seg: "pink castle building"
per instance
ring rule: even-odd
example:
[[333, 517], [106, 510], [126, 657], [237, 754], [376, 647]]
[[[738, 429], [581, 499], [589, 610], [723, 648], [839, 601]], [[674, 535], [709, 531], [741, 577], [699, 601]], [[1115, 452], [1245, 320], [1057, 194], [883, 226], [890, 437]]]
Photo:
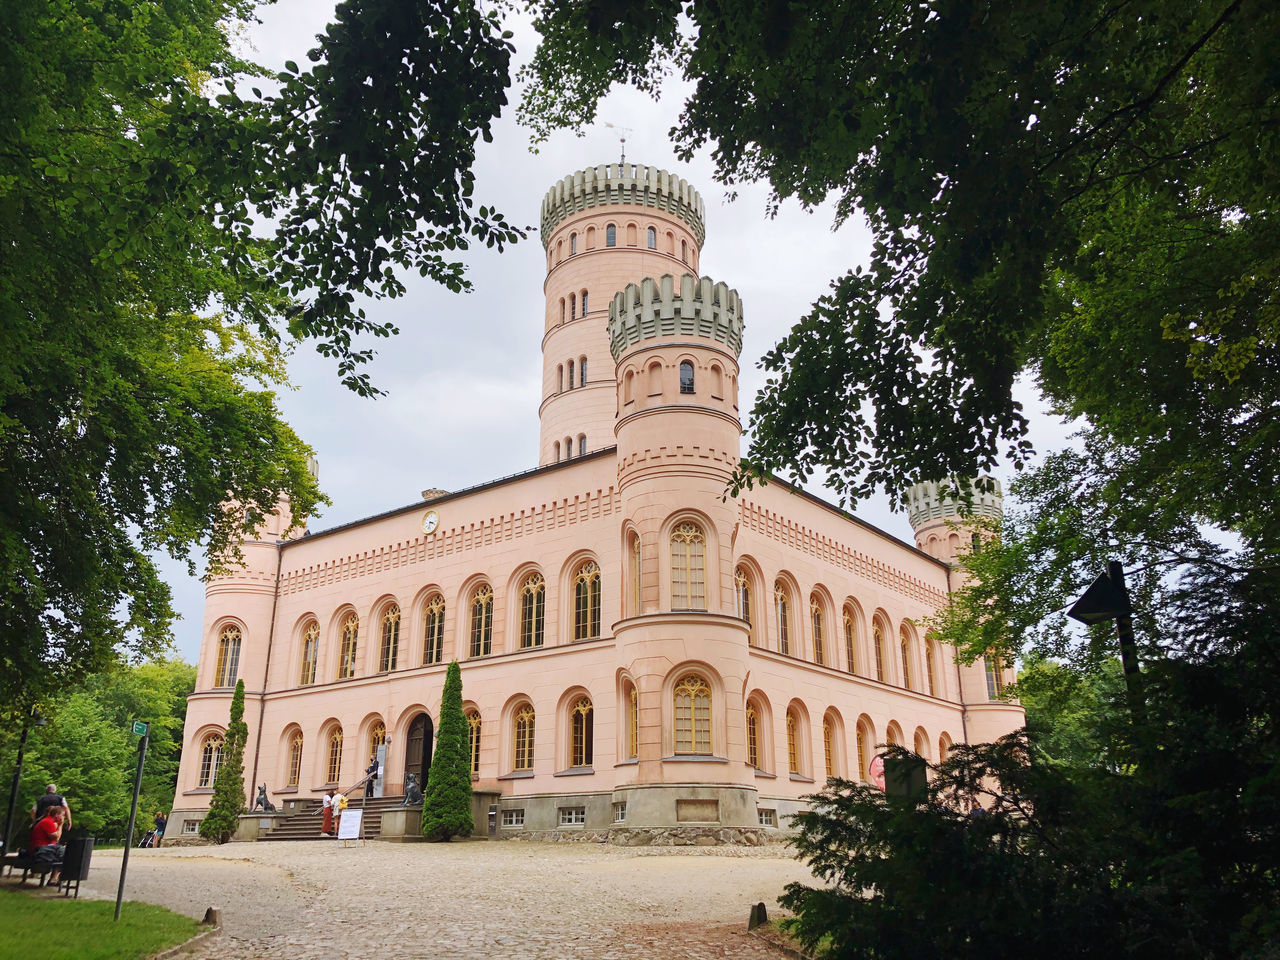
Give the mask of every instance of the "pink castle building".
[[[745, 311], [736, 290], [697, 274], [704, 233], [704, 202], [687, 182], [665, 171], [629, 163], [583, 169], [554, 184], [541, 203], [541, 233], [547, 261], [540, 465], [522, 474], [454, 493], [426, 490], [421, 501], [331, 530], [289, 534], [287, 505], [244, 548], [243, 568], [209, 582], [196, 692], [190, 697], [170, 836], [194, 831], [208, 804], [235, 680], [247, 684], [245, 782], [268, 785], [275, 803], [310, 800], [357, 781], [378, 746], [386, 748], [382, 793], [399, 795], [409, 774], [425, 783], [447, 663], [460, 661], [478, 812], [497, 806], [499, 836], [602, 836], [621, 842], [750, 842], [785, 824], [829, 775], [865, 779], [878, 744], [893, 741], [935, 760], [957, 742], [990, 740], [1023, 724], [1023, 710], [1002, 698], [1003, 672], [987, 664], [964, 666], [923, 627], [957, 584], [949, 562], [969, 546], [952, 524], [958, 507], [931, 483], [912, 489], [909, 506], [917, 544], [905, 543], [801, 490], [776, 481], [726, 500], [726, 485], [741, 456], [738, 381]], [[999, 517], [999, 491], [977, 501], [978, 513]]]

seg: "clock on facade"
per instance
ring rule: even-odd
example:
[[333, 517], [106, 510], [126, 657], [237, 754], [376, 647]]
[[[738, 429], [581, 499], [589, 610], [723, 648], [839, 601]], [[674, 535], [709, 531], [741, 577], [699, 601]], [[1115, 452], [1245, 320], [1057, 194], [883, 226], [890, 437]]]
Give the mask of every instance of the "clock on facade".
[[427, 534], [433, 534], [437, 529], [439, 522], [439, 517], [437, 511], [429, 511], [423, 516], [422, 523], [422, 530]]

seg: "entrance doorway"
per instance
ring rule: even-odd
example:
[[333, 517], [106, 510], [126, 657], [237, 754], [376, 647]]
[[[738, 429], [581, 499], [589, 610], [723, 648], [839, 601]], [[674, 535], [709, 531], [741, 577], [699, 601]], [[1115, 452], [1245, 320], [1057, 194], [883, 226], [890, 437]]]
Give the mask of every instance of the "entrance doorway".
[[424, 792], [432, 758], [434, 737], [434, 725], [429, 715], [424, 712], [414, 717], [409, 727], [406, 745], [406, 762], [404, 783], [408, 782], [408, 774], [413, 773], [418, 781], [420, 787]]

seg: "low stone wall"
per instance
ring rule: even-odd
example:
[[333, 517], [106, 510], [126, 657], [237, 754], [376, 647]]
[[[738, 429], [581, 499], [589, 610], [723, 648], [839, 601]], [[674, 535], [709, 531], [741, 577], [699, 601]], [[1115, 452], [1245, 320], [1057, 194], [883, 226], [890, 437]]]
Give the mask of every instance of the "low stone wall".
[[768, 831], [745, 828], [707, 826], [703, 827], [679, 826], [675, 827], [648, 827], [595, 830], [568, 829], [562, 830], [505, 831], [501, 835], [502, 839], [520, 841], [609, 843], [621, 846], [708, 846], [731, 845], [758, 846], [772, 839]]

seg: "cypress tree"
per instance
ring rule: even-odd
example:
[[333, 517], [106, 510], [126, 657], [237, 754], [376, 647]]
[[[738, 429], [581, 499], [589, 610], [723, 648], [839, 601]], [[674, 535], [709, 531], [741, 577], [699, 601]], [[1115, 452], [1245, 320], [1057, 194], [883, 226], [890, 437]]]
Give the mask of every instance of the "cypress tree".
[[421, 817], [422, 832], [425, 839], [432, 841], [447, 841], [456, 836], [471, 836], [474, 826], [471, 810], [471, 769], [467, 721], [462, 706], [460, 667], [456, 660], [449, 665], [442, 696], [439, 731], [434, 755], [428, 775]]
[[227, 842], [234, 834], [244, 807], [245, 796], [243, 762], [244, 750], [247, 739], [247, 724], [243, 721], [245, 692], [244, 680], [238, 680], [231, 705], [230, 719], [213, 785], [213, 795], [208, 813], [200, 823], [199, 832], [202, 837], [221, 843]]

